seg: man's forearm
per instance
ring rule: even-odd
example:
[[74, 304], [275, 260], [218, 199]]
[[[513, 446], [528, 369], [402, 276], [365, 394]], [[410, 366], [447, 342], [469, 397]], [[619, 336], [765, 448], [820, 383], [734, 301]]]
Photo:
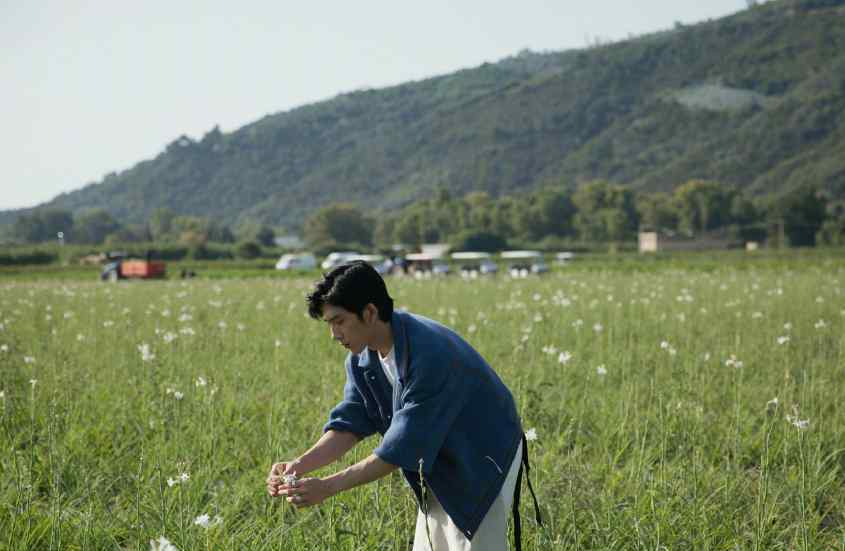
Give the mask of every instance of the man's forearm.
[[357, 444], [361, 440], [354, 433], [330, 430], [323, 434], [317, 443], [295, 461], [292, 469], [300, 476], [334, 462], [341, 458], [344, 454]]
[[336, 494], [354, 487], [374, 481], [387, 475], [398, 467], [384, 461], [372, 453], [371, 455], [357, 463], [339, 472], [324, 479], [329, 484], [332, 489], [332, 494]]

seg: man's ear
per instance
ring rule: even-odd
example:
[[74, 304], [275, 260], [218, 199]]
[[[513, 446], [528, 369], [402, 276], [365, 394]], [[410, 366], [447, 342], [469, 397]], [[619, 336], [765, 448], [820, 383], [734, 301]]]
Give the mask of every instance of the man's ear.
[[368, 324], [372, 324], [378, 319], [379, 315], [377, 307], [372, 303], [368, 303], [365, 308], [366, 320]]

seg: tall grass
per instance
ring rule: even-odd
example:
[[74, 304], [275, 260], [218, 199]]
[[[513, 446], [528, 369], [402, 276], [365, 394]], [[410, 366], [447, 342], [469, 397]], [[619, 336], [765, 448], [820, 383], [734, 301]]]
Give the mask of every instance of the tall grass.
[[[557, 271], [542, 279], [391, 280], [387, 283], [398, 305], [453, 326], [479, 349], [513, 390], [526, 429], [535, 428], [532, 474], [547, 525], [542, 529], [525, 520], [525, 549], [840, 549], [845, 541], [845, 422], [842, 405], [845, 309], [842, 260], [783, 261], [760, 267], [723, 265], [703, 272], [675, 263], [647, 271], [600, 270]], [[149, 540], [164, 536], [181, 549], [407, 549], [414, 530], [415, 502], [398, 474], [335, 497], [319, 507], [295, 510], [266, 496], [264, 481], [271, 462], [295, 457], [318, 438], [327, 413], [342, 395], [344, 350], [332, 343], [325, 326], [306, 318], [303, 300], [309, 279], [142, 282], [115, 284], [6, 280], [0, 291], [0, 549], [149, 549]], [[342, 460], [343, 465], [364, 457], [377, 443], [372, 437]], [[208, 529], [194, 522], [204, 513], [211, 519]]]

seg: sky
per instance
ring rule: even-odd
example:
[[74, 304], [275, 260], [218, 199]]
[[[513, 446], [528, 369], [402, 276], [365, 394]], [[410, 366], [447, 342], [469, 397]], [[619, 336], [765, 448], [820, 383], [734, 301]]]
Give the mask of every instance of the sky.
[[198, 139], [216, 125], [228, 133], [262, 117], [359, 89], [383, 87], [448, 73], [505, 58], [527, 48], [536, 51], [560, 51], [671, 28], [678, 22], [690, 24], [734, 13], [747, 7], [745, 0], [593, 0], [586, 2], [531, 0], [512, 2], [481, 0], [431, 0], [415, 3], [375, 0], [359, 2], [253, 1], [145, 0], [141, 2], [58, 0], [0, 0], [0, 209], [31, 207], [158, 155], [167, 144], [184, 134]]

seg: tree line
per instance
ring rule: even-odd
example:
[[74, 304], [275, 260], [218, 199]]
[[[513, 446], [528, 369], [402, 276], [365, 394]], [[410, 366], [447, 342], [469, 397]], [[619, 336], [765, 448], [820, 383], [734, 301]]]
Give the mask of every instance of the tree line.
[[[309, 247], [319, 253], [335, 249], [388, 250], [397, 243], [413, 249], [423, 243], [448, 242], [454, 249], [495, 251], [518, 245], [550, 249], [571, 246], [617, 245], [635, 241], [638, 231], [651, 231], [692, 239], [716, 235], [735, 242], [777, 240], [778, 244], [794, 246], [837, 245], [845, 243], [845, 203], [829, 199], [825, 194], [808, 186], [772, 200], [754, 199], [718, 181], [690, 180], [670, 192], [643, 192], [600, 179], [572, 188], [562, 185], [549, 185], [529, 193], [495, 198], [484, 192], [474, 192], [455, 198], [443, 186], [430, 198], [393, 211], [369, 212], [350, 204], [334, 204], [319, 209], [307, 218], [301, 231]], [[75, 217], [66, 211], [43, 209], [19, 217], [11, 230], [15, 241], [27, 243], [54, 241], [60, 231], [70, 243], [117, 245], [122, 243], [163, 242], [199, 247], [209, 243], [239, 243], [242, 248], [273, 246], [274, 229], [254, 222], [234, 230], [209, 218], [179, 215], [167, 208], [156, 209], [145, 225], [122, 225], [103, 209], [88, 210]]]
[[349, 204], [331, 205], [320, 210], [309, 218], [304, 227], [306, 240], [317, 250], [357, 247], [387, 249], [393, 244], [401, 243], [411, 247], [424, 243], [449, 242], [455, 250], [497, 251], [508, 247], [529, 246], [546, 249], [576, 246], [616, 245], [636, 241], [638, 231], [653, 231], [688, 239], [716, 236], [734, 242], [776, 240], [780, 244], [792, 246], [836, 245], [845, 242], [845, 204], [829, 200], [824, 194], [812, 188], [804, 188], [767, 202], [750, 198], [731, 187], [712, 181], [690, 180], [671, 192], [640, 192], [603, 180], [595, 180], [573, 190], [564, 186], [549, 186], [531, 193], [494, 198], [484, 192], [474, 192], [455, 199], [442, 187], [431, 199], [415, 203], [393, 213], [366, 214]]
[[[272, 228], [257, 223], [242, 225], [234, 231], [229, 227], [207, 217], [179, 215], [167, 208], [156, 209], [145, 224], [122, 224], [104, 209], [90, 209], [75, 216], [68, 210], [45, 208], [18, 217], [10, 230], [12, 240], [19, 243], [33, 244], [57, 241], [76, 244], [115, 246], [136, 243], [171, 243], [193, 248], [203, 248], [207, 243], [236, 244], [247, 253], [240, 256], [258, 256], [258, 246], [273, 246], [274, 232]], [[249, 254], [250, 249], [256, 254]]]

